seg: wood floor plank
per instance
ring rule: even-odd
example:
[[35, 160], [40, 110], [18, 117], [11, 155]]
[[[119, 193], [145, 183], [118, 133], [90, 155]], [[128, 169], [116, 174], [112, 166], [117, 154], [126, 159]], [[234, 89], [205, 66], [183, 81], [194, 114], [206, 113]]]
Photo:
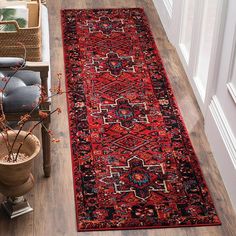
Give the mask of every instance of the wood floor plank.
[[8, 219], [2, 209], [0, 211], [0, 236], [43, 236], [47, 235], [52, 236], [59, 236], [64, 235], [72, 236], [76, 235], [85, 236], [152, 236], [156, 235], [161, 236], [236, 236], [236, 217], [218, 170], [205, 135], [204, 130], [203, 118], [186, 75], [175, 50], [169, 42], [165, 33], [153, 4], [151, 0], [62, 0], [48, 0], [50, 27], [51, 53], [52, 83], [56, 83], [56, 74], [60, 72], [64, 74], [64, 70], [63, 51], [61, 37], [60, 10], [64, 8], [90, 8], [143, 7], [148, 17], [152, 31], [173, 89], [180, 109], [197, 155], [204, 175], [210, 190], [220, 217], [222, 221], [222, 226], [180, 228], [125, 231], [114, 231], [81, 233], [77, 233], [74, 203], [74, 196], [69, 137], [66, 100], [64, 94], [62, 97], [53, 99], [53, 107], [61, 107], [63, 112], [58, 117], [57, 115], [52, 118], [52, 128], [63, 142], [52, 146], [52, 176], [48, 179], [43, 178], [42, 163], [42, 153], [35, 163], [34, 172], [36, 185], [34, 189], [28, 196], [29, 199], [34, 208], [33, 213], [12, 221]]

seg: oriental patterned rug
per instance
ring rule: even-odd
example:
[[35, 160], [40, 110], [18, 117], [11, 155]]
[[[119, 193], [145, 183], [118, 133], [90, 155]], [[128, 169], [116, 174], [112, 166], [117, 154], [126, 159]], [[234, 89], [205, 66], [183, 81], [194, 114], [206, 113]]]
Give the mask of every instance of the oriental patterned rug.
[[172, 90], [148, 24], [147, 18], [142, 9], [111, 9], [71, 10], [62, 10], [62, 22], [69, 119], [75, 195], [75, 201], [78, 231], [133, 229], [193, 226], [219, 225], [220, 221], [217, 215], [205, 181], [175, 100]]

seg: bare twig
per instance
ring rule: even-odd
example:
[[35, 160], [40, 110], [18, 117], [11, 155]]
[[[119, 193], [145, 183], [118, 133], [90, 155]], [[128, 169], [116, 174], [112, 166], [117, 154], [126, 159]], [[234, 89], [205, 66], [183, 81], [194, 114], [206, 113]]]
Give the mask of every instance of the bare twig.
[[15, 156], [14, 162], [17, 161], [17, 158], [20, 152], [20, 150], [22, 147], [24, 143], [28, 136], [32, 134], [33, 130], [40, 124], [47, 119], [48, 119], [49, 116], [56, 112], [58, 112], [58, 109], [57, 109], [53, 111], [49, 113], [48, 112], [48, 116], [42, 119], [38, 122], [30, 129], [28, 133], [24, 138], [22, 142], [21, 142], [19, 147], [17, 151], [16, 158]]

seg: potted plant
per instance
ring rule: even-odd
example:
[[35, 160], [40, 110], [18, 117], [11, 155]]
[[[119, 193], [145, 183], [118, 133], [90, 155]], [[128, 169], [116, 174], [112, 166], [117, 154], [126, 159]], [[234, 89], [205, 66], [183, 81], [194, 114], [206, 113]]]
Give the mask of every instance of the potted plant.
[[[44, 89], [40, 85], [41, 94], [37, 103], [33, 106], [31, 111], [21, 116], [17, 124], [17, 128], [12, 129], [9, 125], [9, 123], [4, 112], [4, 108], [2, 104], [0, 104], [0, 192], [8, 198], [3, 204], [3, 206], [10, 216], [12, 218], [26, 213], [32, 211], [32, 209], [27, 201], [23, 196], [33, 188], [34, 184], [34, 179], [31, 173], [31, 169], [34, 159], [38, 154], [40, 150], [40, 143], [37, 137], [32, 134], [35, 128], [44, 122], [44, 120], [54, 113], [61, 113], [60, 109], [58, 108], [48, 113], [40, 110], [40, 107], [51, 97], [62, 94], [61, 85], [61, 74], [58, 74], [58, 86], [51, 90], [52, 95], [50, 97], [46, 96]], [[10, 80], [17, 71], [23, 68], [25, 63], [24, 63], [14, 68], [15, 71], [11, 77], [5, 78], [1, 78], [5, 83], [0, 92], [1, 96], [3, 96], [4, 92]], [[39, 112], [40, 119], [31, 127], [25, 130], [25, 124], [29, 122], [34, 112]], [[58, 139], [52, 138], [52, 142], [58, 142]], [[52, 136], [52, 130], [47, 130], [48, 133]]]
[[[31, 169], [34, 158], [36, 157], [40, 150], [40, 143], [36, 136], [31, 134], [25, 139], [28, 133], [22, 130], [18, 135], [18, 131], [12, 130], [1, 132], [0, 143], [0, 192], [9, 199], [3, 203], [3, 205], [9, 215], [13, 218], [19, 215], [32, 211], [32, 209], [25, 198], [21, 197], [32, 189], [34, 185], [34, 179], [31, 173]], [[11, 153], [10, 155], [9, 146], [13, 146]], [[16, 140], [14, 146], [12, 145], [15, 139]], [[9, 143], [6, 146], [6, 140]], [[23, 142], [22, 148], [20, 147]], [[17, 154], [19, 149], [19, 154]]]

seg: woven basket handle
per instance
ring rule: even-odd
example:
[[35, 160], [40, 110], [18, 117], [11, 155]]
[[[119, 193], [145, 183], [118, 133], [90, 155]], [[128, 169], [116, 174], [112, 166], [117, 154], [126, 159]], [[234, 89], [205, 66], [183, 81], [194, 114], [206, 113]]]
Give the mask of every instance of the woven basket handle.
[[4, 25], [9, 25], [10, 24], [15, 26], [16, 30], [17, 33], [19, 30], [19, 26], [17, 22], [15, 21], [0, 21], [0, 26], [1, 24]]

